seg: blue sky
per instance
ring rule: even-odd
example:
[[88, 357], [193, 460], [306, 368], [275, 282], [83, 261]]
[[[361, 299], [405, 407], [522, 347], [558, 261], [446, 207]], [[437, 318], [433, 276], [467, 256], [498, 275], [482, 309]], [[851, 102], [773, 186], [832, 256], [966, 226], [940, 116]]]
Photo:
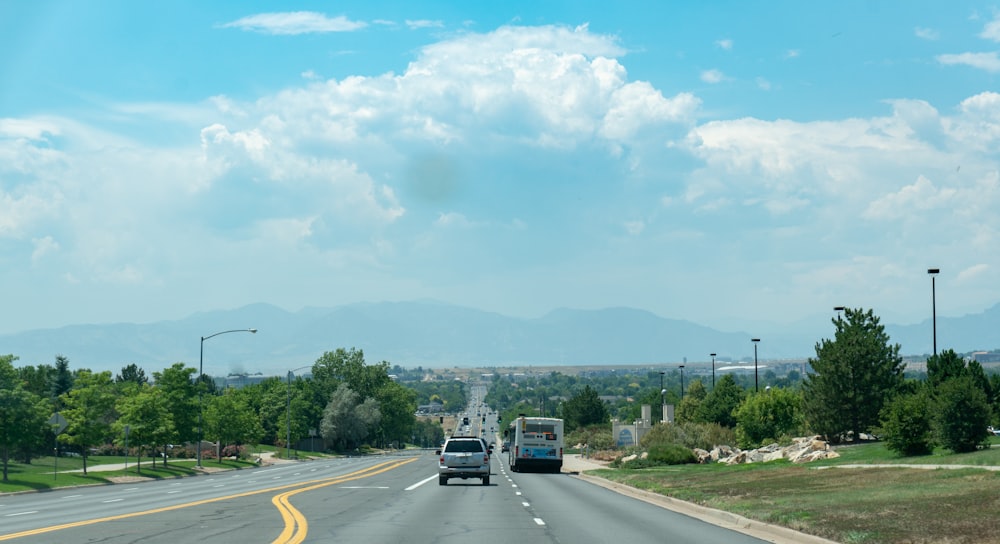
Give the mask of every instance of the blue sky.
[[76, 323], [149, 322], [264, 301], [291, 310], [364, 301], [429, 299], [532, 318], [556, 308], [637, 307], [668, 317], [754, 334], [784, 327], [828, 327], [833, 306], [870, 307], [887, 322], [905, 324], [930, 318], [930, 266], [943, 270], [936, 280], [938, 315], [973, 314], [1000, 302], [1000, 5], [974, 2], [508, 2], [39, 2], [0, 1], [0, 268], [0, 334]]

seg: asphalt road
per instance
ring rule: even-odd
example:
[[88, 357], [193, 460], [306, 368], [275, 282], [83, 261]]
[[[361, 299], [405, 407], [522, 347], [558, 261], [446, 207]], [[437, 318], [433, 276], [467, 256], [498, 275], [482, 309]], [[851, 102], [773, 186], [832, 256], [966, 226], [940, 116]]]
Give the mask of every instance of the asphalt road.
[[744, 544], [769, 541], [758, 539], [597, 486], [570, 474], [511, 473], [495, 454], [491, 486], [482, 486], [480, 480], [451, 480], [447, 486], [437, 485], [435, 455], [430, 451], [419, 455], [370, 457], [293, 463], [179, 479], [0, 496], [0, 540], [28, 543], [75, 542], [134, 543], [148, 544], [209, 541], [215, 543], [300, 542], [458, 543], [525, 542], [647, 542]]

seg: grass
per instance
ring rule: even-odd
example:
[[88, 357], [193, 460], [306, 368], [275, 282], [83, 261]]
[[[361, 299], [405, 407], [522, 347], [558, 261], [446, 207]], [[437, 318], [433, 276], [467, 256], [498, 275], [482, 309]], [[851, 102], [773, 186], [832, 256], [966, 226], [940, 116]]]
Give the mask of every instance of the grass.
[[[168, 460], [166, 467], [158, 460], [155, 469], [151, 464], [151, 458], [147, 457], [143, 459], [141, 465], [137, 468], [135, 457], [129, 458], [128, 469], [106, 471], [93, 469], [101, 465], [125, 463], [124, 457], [100, 456], [91, 456], [87, 458], [88, 475], [74, 471], [83, 469], [83, 462], [81, 458], [71, 457], [61, 457], [55, 460], [52, 456], [33, 459], [30, 464], [12, 462], [8, 463], [8, 481], [0, 481], [0, 493], [31, 491], [44, 491], [64, 487], [87, 485], [104, 485], [113, 483], [115, 479], [126, 477], [138, 477], [152, 479], [180, 478], [201, 473], [194, 468], [195, 459], [178, 459]], [[233, 469], [254, 466], [254, 463], [245, 461], [203, 459], [202, 464], [206, 469]]]
[[[728, 466], [718, 464], [659, 467], [635, 470], [609, 469], [589, 472], [595, 475], [661, 494], [846, 543], [889, 544], [947, 543], [954, 544], [995, 543], [1000, 541], [1000, 473], [973, 468], [977, 466], [1000, 466], [1000, 447], [964, 454], [954, 454], [943, 451], [920, 457], [899, 457], [879, 443], [838, 448], [841, 458], [799, 465], [778, 461], [769, 463]], [[894, 466], [901, 464], [948, 464], [969, 465], [968, 469], [919, 469]], [[843, 464], [875, 464], [876, 468], [832, 468]]]

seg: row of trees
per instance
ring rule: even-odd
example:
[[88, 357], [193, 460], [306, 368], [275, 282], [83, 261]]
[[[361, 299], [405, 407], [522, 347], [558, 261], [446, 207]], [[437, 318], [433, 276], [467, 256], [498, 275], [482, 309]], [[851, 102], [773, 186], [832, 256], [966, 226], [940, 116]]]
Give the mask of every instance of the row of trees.
[[436, 438], [436, 432], [415, 424], [416, 393], [390, 379], [388, 362], [366, 365], [362, 351], [341, 349], [325, 353], [312, 365], [310, 377], [271, 378], [240, 389], [217, 390], [210, 376], [195, 377], [197, 370], [179, 362], [147, 379], [143, 370], [131, 364], [113, 379], [110, 372], [69, 371], [69, 360], [59, 356], [54, 367], [47, 365], [14, 367], [15, 355], [0, 356], [0, 451], [5, 482], [9, 459], [16, 458], [26, 462], [49, 447], [53, 438], [49, 417], [57, 411], [69, 424], [57, 438], [83, 456], [85, 474], [90, 450], [106, 444], [124, 445], [127, 433], [129, 444], [140, 449], [161, 448], [165, 454], [172, 444], [194, 443], [200, 448], [200, 436], [225, 444], [269, 443], [289, 447], [317, 430], [325, 449], [350, 450], [367, 443], [376, 445], [399, 444], [413, 440], [418, 433]]
[[[847, 309], [833, 320], [834, 336], [816, 343], [816, 356], [808, 360], [809, 372], [791, 380], [765, 375], [765, 388], [759, 391], [743, 377], [724, 373], [710, 391], [700, 379], [691, 380], [681, 397], [668, 389], [664, 401], [677, 406], [675, 417], [678, 423], [713, 424], [734, 430], [739, 446], [752, 447], [790, 435], [821, 434], [834, 443], [870, 435], [882, 436], [889, 448], [904, 454], [927, 453], [939, 444], [957, 452], [969, 451], [985, 444], [990, 434], [987, 428], [1000, 412], [1000, 374], [987, 375], [979, 363], [965, 360], [950, 349], [927, 359], [927, 372], [906, 374], [898, 343], [893, 345], [873, 310]], [[656, 372], [641, 375], [624, 373], [589, 379], [585, 387], [576, 379], [555, 373], [516, 381], [496, 376], [487, 397], [489, 403], [509, 406], [509, 412], [538, 414], [544, 411], [567, 419], [568, 430], [573, 428], [583, 390], [590, 405], [599, 394], [609, 400], [603, 403], [610, 414], [626, 422], [636, 418], [641, 404], [659, 405], [662, 399]], [[666, 374], [668, 384], [677, 377]]]

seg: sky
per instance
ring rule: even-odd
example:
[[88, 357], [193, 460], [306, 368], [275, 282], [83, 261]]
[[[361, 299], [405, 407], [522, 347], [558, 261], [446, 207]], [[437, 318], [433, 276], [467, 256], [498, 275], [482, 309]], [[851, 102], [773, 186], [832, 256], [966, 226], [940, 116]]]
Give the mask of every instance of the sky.
[[886, 323], [909, 324], [939, 317], [982, 312], [1000, 299], [1000, 4], [956, 1], [718, 2], [558, 1], [467, 2], [87, 1], [0, 2], [0, 334], [77, 324], [159, 321], [262, 302], [293, 310], [364, 302], [434, 300], [530, 319], [558, 308], [592, 309], [627, 306], [724, 330], [761, 330], [832, 319], [834, 306], [873, 309]]

